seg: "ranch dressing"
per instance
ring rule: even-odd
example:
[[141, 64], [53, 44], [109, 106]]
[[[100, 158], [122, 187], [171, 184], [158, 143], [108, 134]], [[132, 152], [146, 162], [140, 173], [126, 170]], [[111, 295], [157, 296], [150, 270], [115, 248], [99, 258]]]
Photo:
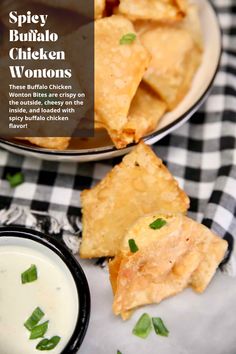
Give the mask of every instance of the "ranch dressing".
[[[0, 354], [27, 354], [42, 353], [36, 349], [36, 345], [43, 339], [29, 340], [30, 332], [24, 327], [24, 323], [30, 316], [36, 307], [40, 307], [45, 314], [40, 323], [49, 320], [48, 330], [44, 337], [47, 338], [57, 335], [61, 337], [60, 343], [52, 350], [46, 352], [54, 354], [59, 354], [63, 349], [72, 335], [76, 324], [78, 313], [78, 297], [75, 284], [72, 275], [64, 263], [56, 254], [46, 247], [33, 241], [22, 239], [17, 246], [15, 243], [15, 238], [11, 238], [12, 244], [7, 243], [5, 245], [0, 242]], [[21, 284], [21, 273], [28, 269], [32, 264], [36, 265], [38, 273], [38, 279], [31, 283]]]

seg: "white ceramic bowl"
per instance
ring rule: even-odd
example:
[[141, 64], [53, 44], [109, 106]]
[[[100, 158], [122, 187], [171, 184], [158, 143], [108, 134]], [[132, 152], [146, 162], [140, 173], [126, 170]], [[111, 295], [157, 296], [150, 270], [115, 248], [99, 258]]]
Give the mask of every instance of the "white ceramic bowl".
[[[221, 31], [216, 13], [211, 3], [207, 0], [193, 0], [199, 5], [201, 22], [204, 38], [204, 53], [202, 63], [198, 71], [195, 76], [191, 89], [176, 109], [164, 115], [156, 131], [148, 135], [144, 139], [147, 144], [152, 144], [158, 141], [185, 123], [196, 111], [203, 102], [210, 90], [217, 72], [221, 55]], [[12, 152], [27, 156], [31, 156], [42, 159], [57, 161], [75, 161], [80, 162], [93, 161], [105, 159], [126, 154], [133, 146], [118, 150], [112, 144], [107, 137], [101, 135], [101, 138], [93, 138], [87, 141], [80, 141], [79, 145], [70, 146], [67, 150], [63, 151], [49, 150], [18, 141], [11, 141], [0, 138], [0, 146]]]

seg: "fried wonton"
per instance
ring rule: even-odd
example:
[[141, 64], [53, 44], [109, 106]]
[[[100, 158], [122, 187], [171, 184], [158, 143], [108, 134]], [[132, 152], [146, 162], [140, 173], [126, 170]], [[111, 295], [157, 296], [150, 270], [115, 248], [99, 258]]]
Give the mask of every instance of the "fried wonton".
[[[167, 109], [167, 105], [151, 90], [145, 84], [141, 83], [135, 95], [130, 108], [127, 122], [123, 129], [118, 133], [117, 131], [113, 138], [117, 141], [119, 140], [123, 141], [124, 137], [127, 142], [139, 142], [142, 137], [151, 132], [157, 127], [158, 123]], [[98, 115], [95, 115], [95, 128], [104, 127], [100, 120]]]
[[179, 27], [184, 29], [188, 31], [191, 35], [196, 44], [201, 51], [203, 51], [204, 46], [203, 39], [203, 35], [201, 27], [199, 12], [199, 7], [195, 4], [190, 4], [188, 7], [187, 13], [185, 18], [184, 19], [184, 20], [179, 23], [178, 24]]
[[[135, 308], [144, 305], [154, 303], [158, 303], [167, 297], [174, 295], [178, 293], [188, 286], [192, 286], [196, 290], [200, 285], [202, 290], [206, 288], [223, 258], [227, 247], [227, 242], [214, 235], [211, 231], [204, 226], [192, 220], [181, 214], [155, 214], [157, 213], [139, 218], [130, 228], [123, 240], [120, 254], [109, 263], [110, 277], [115, 295], [114, 298], [113, 310], [116, 315], [121, 314], [123, 318], [127, 318], [127, 314]], [[163, 220], [167, 223], [156, 229], [149, 227], [156, 219]], [[138, 247], [138, 252], [133, 253], [130, 251], [128, 242], [132, 238]], [[215, 248], [217, 244], [217, 252]]]
[[121, 16], [111, 16], [111, 17], [100, 19], [95, 22], [95, 109], [103, 125], [106, 129], [117, 147], [120, 148], [126, 146], [130, 141], [129, 137], [123, 136], [122, 131], [128, 121], [128, 115], [131, 103], [134, 96], [140, 83], [144, 73], [150, 61], [150, 56], [137, 37], [130, 43], [124, 44], [120, 44], [121, 38], [130, 33], [135, 34], [134, 27], [130, 21]]
[[[189, 4], [188, 8], [187, 9], [186, 15], [183, 20], [177, 23], [173, 24], [174, 28], [181, 28], [187, 31], [191, 36], [200, 51], [203, 51], [204, 47], [203, 33], [202, 32], [200, 19], [199, 12], [199, 8], [200, 7], [195, 4]], [[155, 21], [147, 20], [136, 20], [138, 21], [134, 21], [134, 25], [136, 32], [137, 32], [139, 36], [148, 31], [153, 30], [157, 27], [157, 25]], [[168, 25], [171, 26], [173, 25]]]
[[226, 250], [226, 241], [224, 241], [224, 245], [222, 239], [215, 237], [210, 244], [208, 250], [205, 254], [203, 261], [201, 262], [199, 266], [193, 274], [191, 278], [191, 282], [190, 284], [193, 289], [197, 292], [201, 292], [200, 293], [204, 291], [211, 280], [213, 274], [220, 263]]
[[186, 94], [190, 87], [194, 75], [201, 61], [201, 53], [195, 44], [194, 40], [186, 30], [170, 26], [159, 26], [154, 29], [147, 31], [141, 35], [141, 40], [144, 45], [152, 55], [152, 60], [150, 65], [144, 76], [144, 80], [153, 90], [159, 94], [162, 99], [166, 102], [170, 110], [174, 108], [182, 99]]
[[144, 136], [148, 133], [153, 131], [157, 127], [158, 123], [162, 117], [165, 112], [167, 108], [166, 104], [153, 92], [145, 85], [141, 84], [137, 91], [135, 96], [132, 102], [129, 112], [128, 121], [123, 131], [127, 131], [134, 135], [133, 141], [137, 142]]
[[65, 150], [68, 146], [71, 139], [72, 138], [64, 137], [28, 137], [26, 138], [17, 138], [20, 140], [26, 140], [35, 145], [46, 148], [51, 149], [61, 150]]
[[189, 200], [186, 194], [181, 190], [176, 181], [162, 162], [155, 154], [150, 147], [141, 142], [129, 154], [125, 156], [120, 164], [114, 167], [106, 177], [92, 189], [83, 191], [81, 197], [83, 220], [83, 230], [82, 241], [80, 249], [80, 256], [83, 258], [88, 258], [108, 256], [115, 256], [119, 251], [121, 242], [125, 233], [132, 223], [142, 215], [158, 210], [163, 211], [180, 212], [185, 213], [189, 206]]
[[169, 21], [175, 22], [181, 20], [185, 15], [187, 8], [187, 0], [175, 0], [177, 1], [169, 0], [120, 0], [120, 4], [118, 10], [122, 14], [133, 20], [141, 19], [142, 20], [151, 20], [164, 22]]

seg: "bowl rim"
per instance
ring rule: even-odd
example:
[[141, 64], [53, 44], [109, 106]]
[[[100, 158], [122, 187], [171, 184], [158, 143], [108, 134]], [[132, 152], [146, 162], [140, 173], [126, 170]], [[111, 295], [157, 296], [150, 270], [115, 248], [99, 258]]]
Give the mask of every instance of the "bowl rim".
[[[164, 127], [147, 135], [142, 138], [143, 141], [148, 143], [148, 141], [159, 136], [164, 137], [171, 132], [173, 127], [182, 123], [189, 117], [196, 112], [203, 103], [208, 96], [214, 82], [216, 76], [219, 70], [221, 59], [223, 51], [223, 32], [219, 20], [215, 4], [210, 0], [205, 0], [209, 5], [215, 14], [217, 27], [218, 27], [220, 39], [220, 48], [218, 56], [218, 61], [213, 75], [208, 85], [203, 93], [191, 107], [178, 118], [174, 121], [168, 124]], [[124, 153], [130, 148], [134, 147], [138, 143], [132, 143], [123, 148], [118, 149], [113, 145], [109, 145], [105, 147], [100, 147], [87, 149], [75, 150], [63, 150], [63, 151], [44, 148], [36, 146], [29, 146], [20, 144], [10, 141], [6, 138], [0, 137], [0, 144], [11, 146], [11, 147], [30, 152], [37, 154], [56, 156], [65, 157], [69, 157], [96, 156], [104, 154], [110, 154], [119, 151]]]
[[90, 318], [91, 302], [89, 287], [87, 279], [83, 270], [79, 263], [62, 242], [61, 242], [54, 237], [36, 230], [19, 226], [0, 226], [0, 237], [13, 237], [29, 239], [42, 245], [48, 248], [58, 256], [69, 270], [74, 280], [78, 296], [79, 306], [79, 310], [76, 323], [75, 328], [68, 342], [60, 354], [76, 354], [83, 341], [88, 328], [89, 320]]

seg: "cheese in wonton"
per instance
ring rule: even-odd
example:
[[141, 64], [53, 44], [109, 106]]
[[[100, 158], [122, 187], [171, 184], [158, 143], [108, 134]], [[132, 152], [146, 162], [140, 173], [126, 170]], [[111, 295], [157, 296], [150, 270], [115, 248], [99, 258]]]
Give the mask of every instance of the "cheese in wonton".
[[[227, 248], [227, 242], [223, 240], [214, 234], [206, 227], [192, 220], [181, 214], [163, 214], [155, 213], [139, 218], [130, 228], [124, 237], [120, 249], [120, 254], [109, 264], [111, 280], [114, 294], [113, 310], [115, 314], [126, 318], [130, 311], [140, 306], [159, 302], [168, 297], [178, 293], [188, 286], [192, 286], [194, 290], [202, 292], [205, 289], [211, 280], [219, 264], [222, 260]], [[161, 228], [154, 229], [149, 226], [156, 220], [163, 220], [166, 222]], [[133, 253], [129, 250], [129, 239], [133, 239], [139, 251]]]

